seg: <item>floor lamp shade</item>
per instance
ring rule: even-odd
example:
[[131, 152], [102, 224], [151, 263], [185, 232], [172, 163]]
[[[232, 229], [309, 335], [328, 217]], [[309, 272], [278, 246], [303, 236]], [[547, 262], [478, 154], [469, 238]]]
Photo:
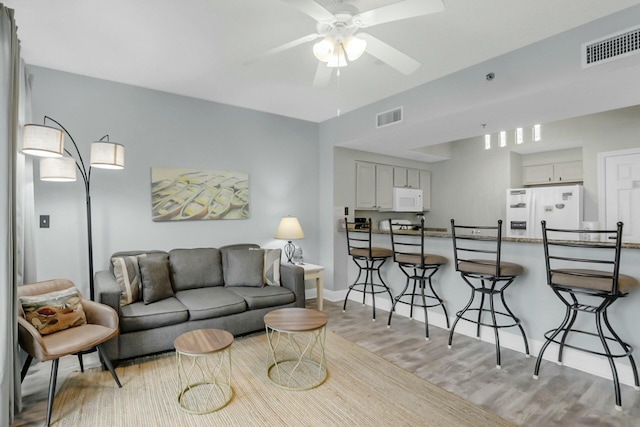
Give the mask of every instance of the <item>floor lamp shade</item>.
[[90, 165], [93, 167], [107, 169], [124, 169], [124, 146], [120, 144], [109, 142], [95, 142], [91, 144]]
[[23, 131], [22, 146], [21, 151], [26, 154], [42, 157], [62, 157], [64, 150], [64, 134], [62, 130], [55, 128], [41, 125], [29, 124], [24, 126]]
[[297, 218], [291, 216], [282, 218], [274, 237], [277, 239], [287, 240], [288, 242], [283, 249], [289, 263], [291, 263], [295, 248], [291, 241], [304, 238], [304, 233]]
[[76, 160], [70, 157], [63, 157], [59, 158], [44, 158], [39, 161], [40, 169], [40, 179], [44, 181], [67, 182], [76, 181]]

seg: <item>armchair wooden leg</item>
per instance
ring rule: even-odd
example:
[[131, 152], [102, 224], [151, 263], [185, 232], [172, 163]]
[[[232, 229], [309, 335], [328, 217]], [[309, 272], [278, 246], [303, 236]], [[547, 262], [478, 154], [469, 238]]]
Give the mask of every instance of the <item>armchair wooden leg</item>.
[[28, 355], [22, 368], [21, 373], [21, 383], [22, 383], [24, 379], [33, 360], [33, 357], [30, 355]]
[[53, 359], [52, 364], [50, 382], [47, 408], [46, 421], [45, 426], [50, 426], [51, 414], [53, 407], [54, 400], [56, 388], [56, 384], [58, 367], [59, 359]]
[[99, 355], [102, 360], [102, 361], [109, 371], [120, 389], [122, 386], [117, 375], [109, 358], [106, 354], [106, 352], [102, 349], [101, 345], [98, 345], [97, 347], [99, 354]]

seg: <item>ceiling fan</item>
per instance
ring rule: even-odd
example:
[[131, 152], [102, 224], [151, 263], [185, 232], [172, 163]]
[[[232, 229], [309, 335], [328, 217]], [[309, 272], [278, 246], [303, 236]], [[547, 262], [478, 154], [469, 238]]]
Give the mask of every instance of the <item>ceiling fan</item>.
[[405, 75], [413, 73], [421, 64], [409, 56], [369, 34], [360, 32], [360, 29], [391, 22], [438, 12], [444, 10], [443, 0], [406, 0], [360, 13], [353, 6], [337, 1], [335, 9], [340, 11], [333, 13], [313, 0], [282, 0], [284, 1], [317, 21], [316, 27], [317, 32], [302, 37], [267, 51], [265, 55], [276, 54], [299, 45], [323, 38], [313, 46], [313, 52], [319, 62], [314, 81], [314, 86], [323, 86], [329, 83], [333, 69], [347, 66], [349, 62], [354, 61], [365, 52]]

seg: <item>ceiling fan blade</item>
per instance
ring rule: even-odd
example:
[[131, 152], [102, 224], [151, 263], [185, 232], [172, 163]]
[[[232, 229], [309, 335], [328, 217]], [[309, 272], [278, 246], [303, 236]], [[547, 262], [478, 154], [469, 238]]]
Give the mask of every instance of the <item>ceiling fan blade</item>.
[[318, 65], [314, 79], [313, 84], [314, 87], [323, 87], [328, 86], [333, 72], [333, 68], [327, 66], [326, 63], [318, 61]]
[[421, 64], [414, 59], [393, 47], [366, 33], [358, 33], [358, 37], [359, 37], [367, 41], [367, 46], [365, 52], [385, 63], [400, 72], [406, 75], [411, 74], [419, 68]]
[[354, 24], [358, 27], [363, 28], [381, 24], [443, 11], [444, 7], [442, 0], [405, 0], [400, 2], [361, 13], [353, 17]]
[[263, 53], [263, 56], [276, 54], [286, 50], [308, 42], [310, 42], [322, 36], [320, 34], [314, 33], [315, 34], [310, 34], [302, 37], [269, 50]]
[[333, 23], [337, 21], [334, 15], [326, 9], [314, 1], [312, 0], [282, 0], [291, 5], [312, 18], [317, 21], [323, 23]]

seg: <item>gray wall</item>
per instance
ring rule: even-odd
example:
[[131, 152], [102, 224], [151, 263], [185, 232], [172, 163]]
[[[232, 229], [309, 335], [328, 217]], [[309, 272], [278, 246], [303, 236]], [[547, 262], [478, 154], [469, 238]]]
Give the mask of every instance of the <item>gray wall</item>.
[[[90, 143], [109, 133], [111, 141], [126, 145], [125, 169], [121, 171], [92, 170], [92, 196], [95, 270], [107, 268], [110, 255], [115, 251], [135, 249], [169, 249], [181, 247], [219, 246], [233, 243], [254, 242], [267, 247], [282, 247], [284, 242], [272, 239], [280, 219], [289, 214], [299, 217], [306, 239], [295, 242], [303, 248], [306, 260], [315, 260], [318, 256], [318, 145], [318, 124], [258, 112], [37, 67], [29, 67], [33, 77], [33, 121], [40, 124], [45, 114], [63, 124], [75, 139], [86, 163], [89, 159]], [[150, 170], [152, 166], [244, 171], [249, 173], [251, 218], [246, 220], [155, 222], [151, 221]], [[36, 215], [47, 214], [51, 216], [51, 229], [36, 229], [38, 280], [60, 277], [72, 279], [85, 293], [88, 288], [88, 271], [84, 193], [81, 182], [69, 183], [42, 182], [35, 178]]]

